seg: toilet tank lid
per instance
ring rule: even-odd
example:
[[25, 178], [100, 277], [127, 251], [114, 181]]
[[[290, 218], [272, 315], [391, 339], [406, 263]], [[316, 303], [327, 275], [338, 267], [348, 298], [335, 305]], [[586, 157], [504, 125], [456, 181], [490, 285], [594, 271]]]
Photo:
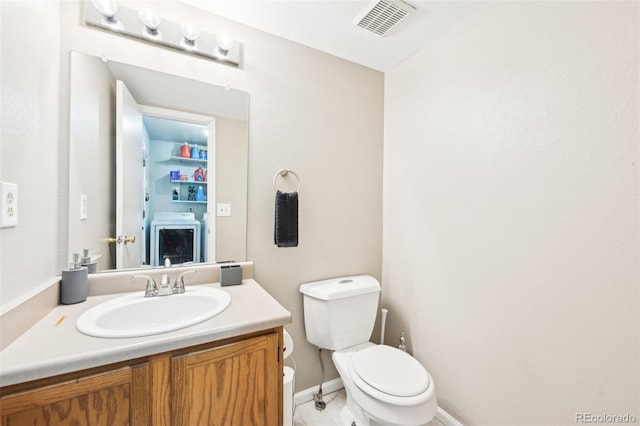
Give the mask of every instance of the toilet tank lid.
[[373, 277], [366, 275], [359, 275], [357, 276], [351, 276], [335, 278], [320, 281], [305, 283], [300, 286], [300, 292], [310, 297], [323, 300], [328, 300], [344, 298], [368, 293], [379, 292], [381, 289], [379, 282]]

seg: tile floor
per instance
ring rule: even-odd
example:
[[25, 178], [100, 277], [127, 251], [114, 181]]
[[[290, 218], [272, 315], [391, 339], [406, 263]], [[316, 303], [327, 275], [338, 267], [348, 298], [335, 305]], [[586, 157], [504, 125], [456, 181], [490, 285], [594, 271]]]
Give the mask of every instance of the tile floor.
[[[349, 426], [347, 425], [342, 425], [340, 421], [340, 411], [346, 402], [346, 395], [344, 389], [324, 395], [324, 400], [326, 404], [326, 408], [321, 411], [315, 409], [314, 401], [311, 401], [298, 405], [295, 410], [294, 419], [294, 426]], [[426, 426], [444, 426], [442, 423], [435, 419]]]
[[294, 417], [294, 426], [342, 426], [340, 422], [340, 411], [346, 402], [346, 395], [344, 389], [324, 395], [323, 398], [326, 404], [326, 408], [321, 411], [315, 409], [314, 401], [310, 401], [296, 406]]

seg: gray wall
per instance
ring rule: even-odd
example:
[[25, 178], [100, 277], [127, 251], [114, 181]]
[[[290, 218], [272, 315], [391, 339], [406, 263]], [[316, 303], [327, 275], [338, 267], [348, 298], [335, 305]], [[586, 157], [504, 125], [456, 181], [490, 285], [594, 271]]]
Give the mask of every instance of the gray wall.
[[216, 123], [216, 159], [216, 202], [231, 204], [232, 215], [228, 217], [216, 217], [216, 245], [215, 252], [217, 261], [232, 260], [239, 260], [245, 257], [246, 249], [242, 244], [244, 240], [236, 237], [246, 232], [247, 208], [243, 207], [246, 200], [247, 194], [243, 184], [247, 179], [244, 172], [247, 167], [248, 156], [247, 145], [243, 142], [249, 138], [247, 125], [244, 121], [225, 118], [217, 118]]
[[404, 329], [414, 354], [434, 376], [439, 404], [467, 425], [566, 425], [578, 423], [576, 413], [640, 416], [639, 363], [639, 252], [638, 143], [639, 139], [639, 2], [494, 2], [476, 12], [465, 23], [385, 75], [384, 282], [384, 305], [389, 307], [389, 332], [394, 338]]
[[[115, 122], [115, 82], [107, 65], [98, 58], [75, 54], [72, 60], [74, 64], [70, 74], [72, 83], [70, 107], [69, 157], [74, 167], [69, 169], [69, 225], [69, 247], [73, 247], [76, 251], [86, 248], [91, 249], [90, 255], [100, 254], [97, 263], [97, 270], [111, 269], [115, 267], [115, 262], [110, 245], [106, 241], [106, 236], [115, 236], [113, 221], [115, 206], [115, 125], [104, 125]], [[80, 194], [87, 194], [88, 209], [86, 220], [80, 220]]]

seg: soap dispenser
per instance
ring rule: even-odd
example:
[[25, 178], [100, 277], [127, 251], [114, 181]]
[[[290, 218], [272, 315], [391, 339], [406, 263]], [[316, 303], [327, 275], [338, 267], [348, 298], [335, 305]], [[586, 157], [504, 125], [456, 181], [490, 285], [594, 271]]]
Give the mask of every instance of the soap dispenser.
[[88, 293], [88, 268], [81, 265], [80, 255], [77, 253], [73, 253], [73, 262], [69, 264], [69, 269], [62, 271], [60, 290], [60, 304], [73, 304], [82, 302], [86, 300]]

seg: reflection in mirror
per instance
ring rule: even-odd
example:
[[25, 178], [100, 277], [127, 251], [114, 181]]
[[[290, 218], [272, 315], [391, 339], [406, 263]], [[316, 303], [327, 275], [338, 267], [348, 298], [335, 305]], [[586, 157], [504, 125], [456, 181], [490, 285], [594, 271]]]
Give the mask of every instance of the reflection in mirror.
[[159, 266], [168, 262], [173, 265], [187, 262], [246, 261], [247, 169], [249, 97], [247, 93], [113, 61], [106, 62], [98, 57], [72, 52], [70, 81], [69, 254], [89, 249], [87, 263], [97, 262], [97, 271]]

